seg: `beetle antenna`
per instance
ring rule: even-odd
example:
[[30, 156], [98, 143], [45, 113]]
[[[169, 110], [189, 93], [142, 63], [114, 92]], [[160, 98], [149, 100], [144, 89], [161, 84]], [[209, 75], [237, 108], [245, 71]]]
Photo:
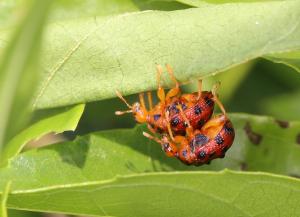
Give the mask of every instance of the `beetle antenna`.
[[115, 115], [122, 115], [128, 113], [132, 113], [132, 110], [129, 110], [125, 111], [117, 111], [116, 110]]
[[[132, 106], [130, 105], [129, 104], [124, 98], [118, 90], [115, 91], [117, 96], [126, 104], [128, 108], [132, 109]], [[126, 113], [128, 113], [127, 111]]]

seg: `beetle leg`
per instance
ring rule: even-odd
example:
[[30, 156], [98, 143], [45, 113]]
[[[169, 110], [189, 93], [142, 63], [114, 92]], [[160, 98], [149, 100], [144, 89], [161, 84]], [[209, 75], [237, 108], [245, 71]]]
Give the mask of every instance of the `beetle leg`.
[[141, 107], [142, 108], [146, 110], [147, 111], [145, 104], [144, 95], [144, 93], [139, 93], [139, 99]]
[[220, 82], [216, 83], [213, 87], [212, 91], [213, 97], [213, 99], [218, 105], [223, 114], [226, 116], [226, 112], [224, 107], [220, 100], [219, 100], [218, 96], [217, 91], [220, 86]]
[[150, 91], [148, 91], [147, 94], [148, 102], [150, 111], [151, 110], [153, 109], [153, 104], [152, 95]]
[[168, 137], [164, 135], [162, 139], [158, 139], [158, 138], [151, 135], [149, 133], [143, 132], [143, 135], [148, 138], [155, 141], [156, 142], [160, 144], [162, 148], [165, 152], [168, 157], [173, 157], [178, 156], [178, 152], [176, 144], [173, 143], [169, 141]]
[[202, 80], [198, 80], [198, 95], [197, 99], [198, 101], [201, 97], [202, 93]]
[[165, 113], [165, 117], [166, 119], [168, 132], [170, 137], [172, 141], [174, 141], [174, 137], [172, 132], [171, 127], [169, 115], [169, 111], [166, 111]]
[[169, 74], [172, 81], [173, 79], [174, 84], [175, 82], [175, 87], [169, 90], [166, 96], [166, 100], [168, 100], [173, 97], [179, 94], [180, 92], [179, 83], [175, 77], [172, 69], [170, 65], [168, 64], [166, 64], [167, 71]]
[[186, 127], [186, 133], [189, 138], [191, 136], [193, 131], [193, 127], [191, 126], [190, 122], [186, 116], [182, 108], [182, 107], [181, 103], [180, 105], [177, 105], [178, 110], [179, 108], [180, 113], [183, 118], [185, 122], [186, 124], [187, 122], [188, 127]]
[[160, 101], [164, 104], [165, 102], [165, 92], [163, 88], [161, 86], [161, 81], [160, 83], [162, 73], [163, 71], [161, 65], [156, 65], [157, 71], [157, 83], [158, 87], [157, 91], [157, 95]]

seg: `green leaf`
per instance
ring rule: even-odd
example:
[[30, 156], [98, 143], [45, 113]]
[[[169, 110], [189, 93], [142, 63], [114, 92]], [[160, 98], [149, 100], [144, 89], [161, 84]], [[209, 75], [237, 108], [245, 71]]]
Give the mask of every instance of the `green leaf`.
[[33, 139], [37, 139], [46, 134], [51, 132], [60, 133], [64, 131], [72, 130], [74, 131], [84, 110], [84, 104], [67, 108], [57, 109], [55, 113], [41, 119], [40, 120], [24, 130], [19, 134], [12, 139], [7, 145], [2, 154], [0, 164], [6, 163], [6, 161], [11, 159], [21, 152], [21, 151], [27, 143]]
[[[300, 72], [300, 51], [294, 51], [290, 52], [277, 54], [272, 54], [264, 56], [264, 58], [265, 58], [276, 63], [280, 63], [285, 64], [291, 67], [297, 71]], [[278, 1], [282, 1], [280, 0], [231, 0], [178, 0], [176, 1], [194, 7], [199, 7], [206, 6], [210, 4], [216, 4], [233, 3], [237, 3], [258, 2]]]
[[300, 45], [300, 29], [299, 25], [300, 7], [300, 1], [278, 1], [272, 2], [212, 5], [205, 7], [167, 12], [157, 11], [148, 11], [128, 14], [107, 18], [99, 18], [83, 19], [59, 23], [49, 26], [46, 39], [46, 47], [43, 53], [44, 76], [35, 99], [35, 108], [54, 107], [115, 97], [115, 90], [118, 89], [126, 95], [152, 89], [156, 89], [155, 68], [156, 63], [162, 64], [169, 63], [174, 67], [175, 73], [180, 81], [194, 80], [198, 78], [212, 75], [254, 58], [273, 53], [299, 49]]
[[282, 63], [287, 65], [291, 67], [297, 71], [300, 72], [300, 51], [291, 51], [293, 52], [289, 52], [280, 54], [267, 55], [265, 58], [272, 61], [276, 63]]
[[51, 1], [47, 0], [48, 1], [35, 1], [27, 12], [27, 15], [24, 20], [16, 30], [9, 42], [4, 53], [1, 53], [0, 70], [0, 151], [1, 151], [4, 142], [10, 138], [21, 129], [29, 118], [29, 107], [32, 103], [31, 100], [38, 78], [38, 53], [42, 29]]
[[[241, 114], [230, 115], [236, 130], [236, 140], [224, 159], [216, 159], [209, 165], [198, 167], [184, 165], [176, 159], [166, 157], [159, 145], [142, 136], [142, 131], [146, 130], [144, 126], [140, 126], [133, 129], [113, 130], [94, 133], [78, 138], [72, 142], [66, 142], [25, 152], [12, 159], [9, 167], [0, 169], [0, 190], [8, 180], [12, 181], [12, 195], [8, 201], [8, 208], [55, 212], [64, 212], [76, 214], [104, 215], [100, 207], [112, 216], [134, 216], [139, 214], [133, 212], [130, 205], [139, 204], [139, 209], [148, 211], [149, 203], [139, 203], [140, 197], [131, 196], [133, 201], [126, 203], [129, 195], [134, 195], [133, 189], [137, 189], [141, 196], [153, 201], [165, 195], [170, 195], [178, 201], [185, 204], [186, 196], [192, 199], [192, 204], [200, 210], [212, 210], [205, 202], [199, 205], [197, 201], [206, 201], [202, 197], [207, 197], [211, 203], [212, 198], [223, 198], [216, 201], [221, 209], [229, 209], [227, 216], [232, 216], [230, 211], [234, 210], [233, 206], [237, 207], [253, 216], [258, 209], [268, 214], [273, 211], [269, 204], [280, 204], [282, 198], [275, 195], [279, 194], [286, 195], [292, 192], [290, 188], [294, 184], [298, 186], [298, 180], [253, 173], [224, 174], [201, 172], [193, 174], [176, 172], [174, 171], [205, 170], [218, 170], [226, 168], [237, 170], [262, 171], [284, 174], [294, 176], [300, 176], [300, 122], [280, 122], [268, 117], [264, 117]], [[227, 203], [222, 202], [238, 189], [237, 185], [228, 180], [233, 180], [248, 183], [242, 187], [245, 191], [239, 191], [244, 197], [235, 200]], [[160, 203], [153, 203], [149, 216], [158, 216], [156, 210], [170, 211], [172, 215], [178, 216], [178, 209], [171, 210]], [[162, 184], [167, 188], [165, 193], [161, 187], [151, 195], [150, 192], [155, 189], [143, 185], [167, 182], [171, 185]], [[261, 198], [258, 203], [253, 205], [241, 200], [247, 195], [251, 198]], [[293, 197], [285, 207], [293, 211], [294, 201], [298, 196]], [[274, 203], [269, 203], [269, 199], [261, 196], [262, 192], [274, 199]], [[198, 196], [193, 194], [191, 188], [201, 192]], [[205, 187], [200, 187], [194, 184], [203, 182]], [[150, 172], [159, 172], [152, 175], [146, 175]], [[204, 188], [209, 192], [204, 193]], [[77, 201], [75, 207], [73, 201]], [[118, 212], [127, 213], [122, 215]], [[160, 172], [171, 172], [166, 174]], [[127, 188], [127, 183], [131, 184]], [[298, 194], [298, 190], [293, 192]], [[176, 190], [171, 187], [175, 186]]]
[[98, 181], [78, 183], [71, 185], [52, 186], [47, 188], [20, 190], [15, 190], [11, 195], [8, 201], [8, 206], [16, 208], [37, 210], [42, 211], [56, 211], [66, 213], [102, 216], [120, 216], [124, 217], [145, 216], [199, 216], [199, 212], [204, 216], [222, 216], [226, 217], [251, 216], [276, 216], [279, 211], [286, 216], [295, 217], [299, 215], [300, 211], [298, 204], [300, 197], [299, 189], [300, 187], [300, 180], [263, 173], [241, 173], [237, 172], [223, 171], [224, 172], [165, 173], [143, 174], [131, 176], [124, 176], [105, 182]]

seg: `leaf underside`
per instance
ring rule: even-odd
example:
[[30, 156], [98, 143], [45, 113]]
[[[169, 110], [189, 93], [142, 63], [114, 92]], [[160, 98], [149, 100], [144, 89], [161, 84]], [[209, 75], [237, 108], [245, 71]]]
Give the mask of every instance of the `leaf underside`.
[[[146, 130], [144, 126], [140, 126], [133, 129], [113, 130], [96, 133], [77, 138], [74, 142], [66, 142], [26, 152], [14, 158], [9, 167], [0, 170], [0, 188], [9, 180], [13, 180], [12, 191], [8, 199], [8, 207], [16, 209], [23, 209], [54, 212], [64, 212], [78, 214], [124, 216], [138, 216], [142, 214], [152, 216], [165, 216], [166, 211], [174, 216], [183, 216], [178, 209], [180, 203], [189, 207], [188, 216], [198, 216], [197, 210], [201, 210], [205, 213], [213, 210], [215, 206], [227, 212], [222, 216], [237, 216], [244, 212], [244, 216], [275, 214], [275, 207], [285, 210], [293, 216], [300, 211], [295, 204], [300, 198], [299, 191], [299, 181], [295, 179], [274, 176], [269, 174], [225, 173], [210, 173], [198, 171], [203, 170], [218, 171], [225, 168], [240, 170], [273, 172], [286, 175], [299, 176], [300, 143], [299, 139], [300, 127], [300, 122], [283, 122], [266, 117], [252, 116], [241, 114], [232, 114], [231, 116], [237, 135], [234, 143], [224, 159], [214, 160], [211, 164], [200, 167], [187, 166], [172, 158], [167, 158], [157, 143], [152, 142], [142, 136], [142, 131]], [[175, 171], [192, 171], [198, 173], [179, 173]], [[244, 198], [251, 198], [251, 203]], [[289, 200], [285, 205], [280, 203]], [[139, 204], [137, 209], [131, 208]], [[216, 216], [220, 216], [217, 210]], [[262, 194], [268, 195], [263, 198]]]
[[[240, 3], [213, 5], [197, 8], [173, 11], [146, 11], [126, 14], [105, 18], [101, 17], [76, 20], [64, 21], [50, 25], [46, 34], [45, 48], [42, 57], [44, 69], [44, 78], [36, 95], [35, 108], [48, 108], [115, 97], [115, 89], [126, 95], [156, 88], [155, 65], [169, 63], [174, 67], [176, 77], [182, 82], [191, 81], [201, 77], [209, 76], [254, 58], [272, 54], [296, 50], [300, 48], [300, 27], [299, 23], [300, 11], [300, 1], [277, 1], [250, 3]], [[165, 85], [171, 85], [168, 81]]]

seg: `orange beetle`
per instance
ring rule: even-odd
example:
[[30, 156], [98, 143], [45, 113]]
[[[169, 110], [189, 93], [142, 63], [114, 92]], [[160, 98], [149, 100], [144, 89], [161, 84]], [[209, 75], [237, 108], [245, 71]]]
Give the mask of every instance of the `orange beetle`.
[[203, 164], [209, 164], [212, 159], [219, 158], [223, 158], [226, 152], [231, 146], [234, 140], [235, 134], [233, 126], [231, 122], [226, 115], [223, 105], [221, 109], [224, 113], [211, 119], [207, 122], [204, 125], [201, 129], [193, 129], [189, 122], [185, 116], [185, 120], [189, 125], [186, 129], [186, 136], [177, 135], [172, 139], [169, 135], [165, 134], [159, 139], [143, 131], [144, 136], [150, 139], [154, 140], [160, 144], [162, 148], [165, 152], [167, 156], [172, 157], [176, 157], [184, 163], [188, 165], [192, 165], [199, 166]]
[[199, 79], [198, 92], [187, 94], [181, 94], [181, 91], [179, 87], [179, 83], [175, 77], [172, 68], [167, 63], [166, 67], [171, 79], [175, 82], [175, 87], [169, 90], [166, 95], [160, 83], [161, 75], [163, 71], [161, 66], [157, 64], [157, 79], [158, 87], [157, 94], [159, 101], [153, 108], [151, 92], [148, 92], [149, 109], [146, 108], [143, 92], [139, 94], [139, 101], [130, 106], [120, 93], [116, 91], [117, 96], [126, 104], [129, 110], [125, 111], [117, 111], [115, 115], [122, 115], [126, 113], [132, 113], [138, 123], [147, 123], [149, 130], [153, 133], [164, 133], [168, 132], [171, 138], [173, 138], [173, 133], [177, 135], [178, 134], [184, 135], [187, 125], [182, 114], [179, 112], [178, 105], [183, 109], [183, 113], [189, 121], [192, 127], [196, 129], [199, 129], [210, 119], [214, 109], [214, 103], [219, 102], [216, 93], [217, 85], [212, 92], [202, 91], [202, 81]]

